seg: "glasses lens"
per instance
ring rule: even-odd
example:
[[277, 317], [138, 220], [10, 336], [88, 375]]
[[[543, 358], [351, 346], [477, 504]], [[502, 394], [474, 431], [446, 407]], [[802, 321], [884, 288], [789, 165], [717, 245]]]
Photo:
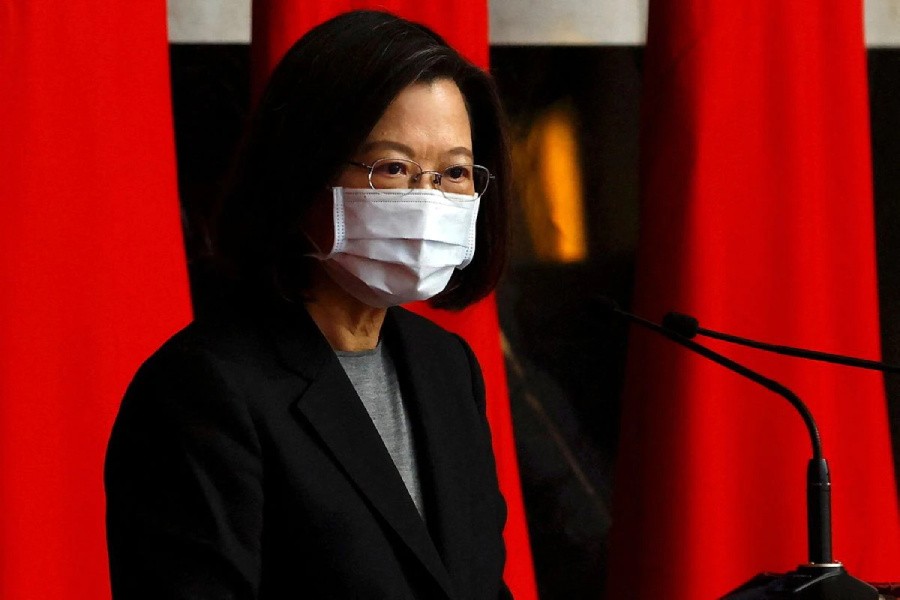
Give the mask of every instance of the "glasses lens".
[[[370, 182], [372, 187], [376, 189], [411, 189], [420, 187], [420, 182], [423, 172], [418, 164], [410, 160], [404, 159], [385, 158], [376, 160], [371, 167]], [[487, 168], [478, 165], [464, 164], [449, 166], [442, 171], [439, 181], [436, 185], [444, 194], [457, 194], [467, 196], [481, 196], [487, 189], [490, 179], [490, 174]]]
[[420, 167], [414, 162], [403, 159], [380, 159], [374, 162], [371, 169], [370, 183], [376, 189], [407, 189], [413, 187], [413, 183], [418, 180], [422, 172]]
[[463, 164], [449, 167], [442, 172], [440, 187], [446, 193], [481, 196], [486, 189], [490, 178], [489, 171], [484, 167], [477, 165]]

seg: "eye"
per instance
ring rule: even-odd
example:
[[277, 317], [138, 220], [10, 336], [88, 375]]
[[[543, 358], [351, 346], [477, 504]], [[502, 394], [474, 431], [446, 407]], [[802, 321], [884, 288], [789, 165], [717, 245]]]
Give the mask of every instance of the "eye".
[[408, 176], [410, 169], [409, 164], [401, 160], [378, 160], [374, 166], [373, 171], [373, 175], [381, 177], [404, 177]]
[[457, 165], [447, 168], [444, 172], [444, 177], [452, 180], [458, 182], [471, 180], [471, 168], [465, 165]]

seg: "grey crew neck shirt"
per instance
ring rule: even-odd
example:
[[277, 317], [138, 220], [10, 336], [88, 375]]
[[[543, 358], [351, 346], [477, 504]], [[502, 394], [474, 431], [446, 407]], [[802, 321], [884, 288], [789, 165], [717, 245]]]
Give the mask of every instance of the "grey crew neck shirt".
[[336, 351], [337, 356], [373, 422], [391, 457], [420, 515], [424, 517], [422, 497], [410, 420], [403, 403], [396, 371], [390, 356], [380, 340], [376, 348], [360, 352]]

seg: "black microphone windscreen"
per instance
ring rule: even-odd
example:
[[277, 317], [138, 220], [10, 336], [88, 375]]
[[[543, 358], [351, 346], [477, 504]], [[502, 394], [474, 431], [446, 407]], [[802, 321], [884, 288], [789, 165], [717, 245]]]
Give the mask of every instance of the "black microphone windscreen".
[[699, 330], [699, 323], [697, 319], [691, 316], [675, 312], [669, 312], [663, 317], [662, 326], [686, 338], [691, 339], [695, 337]]

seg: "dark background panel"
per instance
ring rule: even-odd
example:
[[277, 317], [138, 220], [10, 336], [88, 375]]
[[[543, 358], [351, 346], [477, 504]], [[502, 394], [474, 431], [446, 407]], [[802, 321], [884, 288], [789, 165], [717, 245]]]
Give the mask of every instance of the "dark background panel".
[[183, 228], [189, 266], [192, 299], [195, 313], [202, 313], [211, 305], [216, 294], [214, 280], [210, 275], [209, 258], [209, 228], [218, 200], [227, 183], [235, 153], [241, 141], [250, 108], [250, 47], [245, 44], [171, 44], [170, 56], [179, 194], [181, 202]]
[[[600, 598], [604, 586], [614, 460], [618, 436], [619, 400], [624, 370], [626, 330], [594, 318], [593, 300], [601, 296], [613, 297], [621, 306], [629, 306], [638, 229], [638, 137], [641, 48], [630, 47], [494, 47], [491, 52], [492, 70], [509, 111], [515, 145], [545, 112], [561, 105], [573, 109], [582, 185], [587, 254], [581, 262], [562, 262], [538, 258], [529, 251], [522, 211], [513, 211], [513, 231], [519, 233], [510, 267], [498, 293], [501, 326], [508, 341], [507, 371], [527, 517], [540, 598]], [[530, 172], [513, 172], [518, 189], [536, 176]]]
[[[873, 49], [868, 52], [868, 60], [875, 201], [876, 231], [883, 356], [885, 361], [900, 366], [900, 49]], [[900, 375], [886, 376], [897, 485], [900, 491]]]

